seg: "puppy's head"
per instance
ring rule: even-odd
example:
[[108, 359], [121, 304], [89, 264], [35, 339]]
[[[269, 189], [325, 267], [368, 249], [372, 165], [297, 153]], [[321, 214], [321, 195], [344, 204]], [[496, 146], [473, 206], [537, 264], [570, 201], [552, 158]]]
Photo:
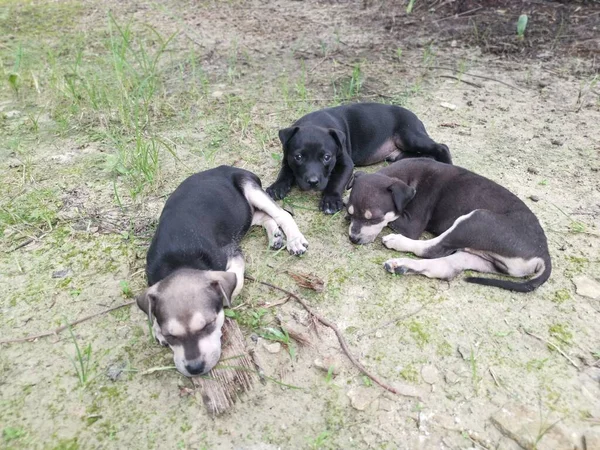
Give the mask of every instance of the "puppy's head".
[[329, 178], [338, 158], [342, 157], [346, 137], [343, 133], [337, 130], [311, 126], [304, 127], [293, 127], [280, 130], [279, 137], [282, 144], [286, 161], [293, 173], [297, 184], [302, 190], [324, 190], [327, 185]]
[[351, 185], [352, 190], [347, 205], [347, 211], [351, 221], [349, 229], [349, 236], [351, 241], [356, 244], [365, 244], [373, 242], [386, 225], [400, 217], [402, 212], [415, 195], [416, 191], [402, 181], [379, 174], [366, 174], [362, 172], [356, 172]]
[[147, 315], [152, 324], [154, 335], [158, 342], [165, 346], [169, 346], [173, 352], [175, 364], [179, 372], [188, 377], [207, 373], [217, 364], [221, 353], [221, 331], [224, 321], [223, 306], [230, 306], [230, 299], [236, 284], [236, 275], [228, 272], [214, 271], [204, 271], [189, 269], [180, 269], [147, 289], [137, 297], [137, 304]]

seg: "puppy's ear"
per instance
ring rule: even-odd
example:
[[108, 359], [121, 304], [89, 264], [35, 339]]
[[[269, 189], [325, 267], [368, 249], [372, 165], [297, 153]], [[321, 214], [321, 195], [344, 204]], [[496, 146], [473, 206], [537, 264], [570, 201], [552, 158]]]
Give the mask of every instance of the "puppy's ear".
[[297, 127], [291, 127], [279, 130], [279, 138], [281, 142], [284, 149], [286, 148], [289, 141], [297, 132], [300, 128], [296, 126]]
[[156, 290], [158, 283], [146, 289], [136, 297], [136, 302], [139, 308], [152, 320], [152, 312], [155, 307], [156, 301]]
[[361, 176], [365, 174], [365, 172], [363, 171], [357, 171], [352, 174], [346, 186], [346, 190], [348, 190], [352, 188], [356, 179]]
[[338, 149], [340, 152], [344, 150], [345, 146], [346, 139], [346, 135], [342, 132], [338, 130], [334, 129], [328, 129], [329, 133], [333, 138], [336, 142], [338, 146]]
[[237, 277], [235, 273], [229, 272], [220, 271], [211, 272], [212, 281], [211, 285], [222, 297], [224, 307], [231, 307], [231, 299], [232, 295], [237, 283]]
[[416, 193], [415, 189], [403, 182], [399, 180], [395, 180], [388, 188], [391, 193], [397, 212], [402, 212], [405, 208], [408, 203], [413, 199]]

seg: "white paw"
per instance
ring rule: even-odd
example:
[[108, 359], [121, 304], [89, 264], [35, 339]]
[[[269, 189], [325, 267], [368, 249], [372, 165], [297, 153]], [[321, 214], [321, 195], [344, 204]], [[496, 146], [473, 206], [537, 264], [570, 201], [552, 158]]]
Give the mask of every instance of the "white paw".
[[296, 234], [298, 235], [288, 236], [287, 241], [287, 249], [290, 254], [295, 255], [301, 255], [305, 253], [308, 247], [308, 242], [301, 233]]
[[404, 247], [403, 245], [407, 239], [407, 238], [399, 234], [390, 234], [382, 237], [382, 242], [385, 247], [395, 250], [402, 251]]

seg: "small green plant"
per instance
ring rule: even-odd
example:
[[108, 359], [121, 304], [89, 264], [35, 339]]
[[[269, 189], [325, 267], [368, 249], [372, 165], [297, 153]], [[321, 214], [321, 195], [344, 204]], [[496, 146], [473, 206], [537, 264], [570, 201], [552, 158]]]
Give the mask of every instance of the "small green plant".
[[70, 325], [68, 327], [70, 335], [75, 347], [76, 352], [74, 357], [69, 357], [72, 363], [81, 387], [85, 387], [91, 379], [90, 377], [91, 367], [92, 347], [90, 342], [82, 351]]
[[528, 21], [528, 17], [526, 14], [522, 14], [521, 16], [520, 14], [517, 24], [517, 35], [520, 40], [524, 39], [524, 36], [526, 29]]
[[363, 385], [368, 387], [372, 387], [373, 385], [373, 383], [371, 379], [365, 375], [362, 375], [361, 378]]
[[121, 291], [125, 298], [133, 298], [134, 295], [132, 290], [128, 281], [124, 280], [121, 280], [120, 283]]
[[402, 49], [398, 47], [396, 50], [396, 56], [399, 61], [400, 61], [402, 57], [403, 51]]
[[407, 14], [411, 14], [412, 11], [416, 2], [416, 0], [409, 0], [406, 10]]
[[282, 345], [286, 347], [291, 359], [294, 360], [296, 355], [296, 351], [293, 345], [292, 340], [289, 335], [286, 329], [282, 327], [279, 328], [269, 327], [265, 328], [263, 333], [259, 334], [265, 339], [281, 343]]
[[312, 449], [317, 450], [323, 448], [326, 443], [326, 442], [330, 437], [330, 432], [326, 430], [326, 431], [321, 432], [318, 436], [313, 439], [308, 441], [309, 448], [312, 450]]
[[20, 438], [24, 436], [25, 435], [25, 431], [23, 429], [15, 427], [5, 427], [2, 432], [2, 436], [4, 440], [4, 441], [9, 442]]
[[561, 304], [570, 299], [571, 297], [568, 291], [564, 289], [560, 289], [560, 290], [555, 291], [552, 299], [552, 302], [559, 304]]
[[409, 364], [402, 369], [399, 374], [405, 380], [413, 383], [417, 383], [418, 382], [420, 377], [419, 373], [415, 367], [411, 364]]

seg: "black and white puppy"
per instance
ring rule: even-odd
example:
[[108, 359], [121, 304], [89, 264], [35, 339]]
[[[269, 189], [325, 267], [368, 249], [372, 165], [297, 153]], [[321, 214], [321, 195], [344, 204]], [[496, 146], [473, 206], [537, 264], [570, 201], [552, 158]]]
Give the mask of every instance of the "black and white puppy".
[[[400, 274], [421, 274], [432, 278], [451, 279], [465, 270], [504, 274], [516, 277], [533, 277], [524, 282], [485, 278], [469, 277], [465, 281], [522, 292], [529, 292], [543, 284], [551, 275], [551, 263], [545, 234], [537, 218], [519, 198], [495, 182], [460, 167], [440, 163], [429, 159], [420, 158], [396, 162], [373, 174], [356, 173], [347, 207], [351, 220], [349, 231], [351, 241], [358, 244], [370, 243], [388, 224], [397, 234], [386, 235], [382, 239], [384, 246], [398, 251], [409, 252], [426, 259], [389, 259], [384, 266], [390, 272]], [[417, 240], [425, 230], [437, 235], [434, 239]]]
[[175, 366], [185, 376], [201, 375], [210, 371], [218, 362], [221, 352], [221, 329], [224, 322], [223, 306], [230, 306], [231, 300], [239, 294], [243, 286], [245, 262], [238, 243], [253, 224], [265, 226], [271, 248], [281, 248], [283, 244], [282, 229], [287, 239], [287, 249], [291, 254], [300, 255], [306, 251], [308, 244], [292, 217], [282, 209], [262, 190], [260, 178], [248, 171], [227, 166], [221, 166], [189, 176], [169, 197], [162, 212], [157, 229], [147, 255], [146, 273], [149, 287], [137, 297], [137, 304], [148, 316], [153, 326], [153, 333], [158, 342], [173, 349]]
[[333, 214], [343, 207], [342, 196], [351, 177], [354, 166], [365, 166], [384, 161], [394, 161], [408, 157], [420, 156], [429, 157], [448, 164], [452, 163], [448, 147], [443, 144], [438, 144], [429, 137], [422, 122], [411, 111], [397, 106], [373, 103], [358, 103], [315, 111], [299, 119], [289, 128], [279, 130], [279, 137], [283, 147], [282, 167], [276, 181], [266, 191], [273, 199], [283, 199], [295, 183], [303, 190], [324, 191], [320, 207], [323, 212]]

